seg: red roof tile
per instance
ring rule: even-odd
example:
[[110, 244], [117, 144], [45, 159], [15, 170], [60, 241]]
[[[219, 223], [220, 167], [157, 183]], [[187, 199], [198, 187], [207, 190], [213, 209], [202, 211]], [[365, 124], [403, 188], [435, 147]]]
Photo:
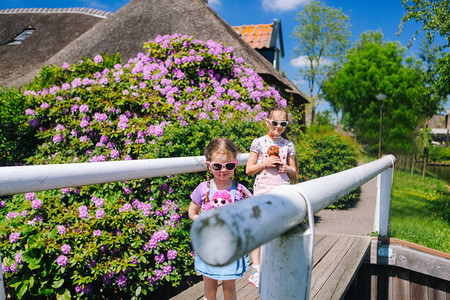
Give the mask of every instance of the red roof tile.
[[273, 28], [273, 24], [260, 24], [258, 25], [251, 25], [233, 26], [233, 28], [241, 37], [245, 41], [253, 48], [256, 49], [270, 48], [270, 44], [272, 36]]

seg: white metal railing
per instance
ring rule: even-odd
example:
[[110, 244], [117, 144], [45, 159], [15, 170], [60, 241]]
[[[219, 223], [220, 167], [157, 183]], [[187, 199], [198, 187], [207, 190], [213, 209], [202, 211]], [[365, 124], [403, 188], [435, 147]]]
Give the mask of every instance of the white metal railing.
[[[377, 205], [379, 221], [375, 220], [375, 228], [379, 228], [378, 232], [387, 232], [392, 171], [395, 160], [395, 156], [389, 155], [371, 163], [335, 174], [294, 185], [279, 187], [270, 193], [202, 214], [192, 225], [192, 243], [197, 254], [210, 264], [222, 265], [232, 261], [265, 243], [262, 255], [264, 269], [280, 271], [261, 273], [261, 299], [281, 298], [308, 299], [310, 274], [305, 277], [304, 271], [312, 268], [313, 215], [377, 175], [383, 172], [382, 181], [387, 183], [377, 185], [380, 189], [385, 189], [377, 193]], [[205, 156], [192, 157], [168, 158], [160, 159], [50, 165], [7, 167], [0, 167], [0, 196], [62, 188], [155, 177], [185, 173], [206, 171]], [[238, 166], [245, 165], [249, 154], [238, 154]], [[306, 229], [298, 225], [305, 220], [308, 213], [311, 227]], [[5, 297], [3, 284], [0, 279], [0, 300]], [[289, 277], [279, 277], [286, 270], [294, 275]], [[276, 294], [284, 289], [291, 292], [285, 298], [283, 293]], [[271, 286], [265, 283], [278, 282]], [[0, 267], [0, 278], [4, 277]]]
[[[195, 251], [203, 260], [212, 265], [225, 265], [243, 256], [259, 246], [264, 245], [261, 257], [260, 294], [261, 299], [309, 299], [309, 293], [312, 264], [313, 225], [311, 216], [323, 209], [379, 174], [386, 173], [377, 178], [388, 179], [389, 183], [378, 184], [378, 188], [384, 187], [388, 190], [379, 192], [379, 201], [383, 205], [377, 205], [377, 209], [384, 208], [383, 214], [389, 216], [389, 208], [392, 171], [395, 161], [394, 155], [389, 155], [370, 163], [331, 175], [293, 185], [278, 187], [269, 193], [214, 210], [209, 211], [201, 215], [194, 221], [191, 229], [192, 243]], [[387, 232], [387, 223], [383, 221], [375, 221], [377, 227], [386, 226], [378, 232]], [[309, 214], [309, 228], [299, 224], [307, 219]], [[378, 211], [379, 216], [383, 215]]]
[[[34, 192], [62, 188], [122, 181], [158, 177], [177, 174], [198, 172], [206, 170], [205, 156], [196, 156], [194, 157], [184, 157], [120, 161], [84, 163], [41, 165], [10, 167], [0, 167], [0, 196], [30, 192]], [[249, 154], [238, 154], [238, 165], [242, 166], [246, 164]]]

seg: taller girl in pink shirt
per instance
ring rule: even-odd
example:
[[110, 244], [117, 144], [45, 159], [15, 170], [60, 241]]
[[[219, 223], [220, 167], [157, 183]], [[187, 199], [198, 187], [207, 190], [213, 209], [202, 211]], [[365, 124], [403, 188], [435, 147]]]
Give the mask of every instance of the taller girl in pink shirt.
[[[246, 167], [246, 174], [249, 175], [257, 174], [254, 186], [254, 196], [267, 193], [277, 186], [290, 183], [290, 178], [296, 177], [295, 149], [293, 143], [281, 136], [285, 130], [288, 124], [288, 115], [287, 110], [283, 107], [275, 105], [268, 111], [268, 115], [265, 121], [268, 127], [268, 134], [253, 140], [250, 150], [250, 155]], [[252, 251], [253, 270], [249, 280], [250, 283], [257, 287], [259, 286], [260, 247]]]

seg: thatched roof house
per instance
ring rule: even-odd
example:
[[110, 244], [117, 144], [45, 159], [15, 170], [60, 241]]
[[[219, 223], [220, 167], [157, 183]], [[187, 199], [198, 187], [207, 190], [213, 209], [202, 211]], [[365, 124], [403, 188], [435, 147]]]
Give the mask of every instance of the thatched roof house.
[[75, 39], [90, 29], [97, 23], [107, 17], [110, 13], [94, 9], [82, 8], [67, 8], [65, 9], [14, 9], [0, 10], [0, 85], [7, 86], [18, 86], [29, 81], [34, 77], [29, 73], [33, 74], [41, 68], [45, 62]]
[[[288, 99], [292, 98], [296, 104], [302, 104], [308, 102], [306, 97], [298, 89], [294, 84], [284, 77], [262, 56], [251, 47], [219, 16], [202, 0], [133, 0], [114, 13], [101, 20], [91, 21], [89, 29], [74, 37], [69, 43], [59, 42], [56, 46], [51, 38], [54, 32], [65, 28], [55, 28], [54, 23], [41, 27], [33, 24], [37, 30], [16, 49], [25, 46], [32, 48], [27, 50], [32, 52], [41, 47], [54, 47], [59, 46], [58, 51], [41, 51], [48, 53], [52, 52], [45, 62], [26, 67], [28, 74], [24, 75], [19, 70], [24, 67], [22, 60], [19, 56], [10, 63], [15, 65], [11, 69], [15, 70], [8, 80], [3, 80], [6, 69], [2, 66], [0, 70], [0, 84], [12, 86], [22, 85], [31, 80], [39, 70], [41, 66], [50, 64], [61, 65], [65, 62], [72, 63], [85, 56], [92, 57], [101, 53], [107, 53], [111, 54], [119, 52], [123, 59], [127, 60], [143, 50], [143, 43], [160, 35], [178, 33], [194, 36], [198, 39], [224, 42], [234, 48], [235, 55], [243, 57], [245, 61], [253, 67], [267, 83], [278, 87], [283, 96]], [[68, 27], [70, 31], [87, 22], [82, 19], [86, 16], [79, 14], [72, 19], [71, 24], [62, 22], [63, 26], [55, 27]], [[40, 45], [32, 44], [33, 34], [41, 39]], [[0, 24], [7, 24], [7, 21], [2, 21], [6, 14], [0, 12]], [[21, 19], [31, 18], [30, 14], [22, 14]], [[24, 56], [32, 54], [20, 49]], [[0, 52], [0, 59], [4, 61], [4, 54]], [[4, 41], [12, 39], [11, 33], [8, 39], [2, 37]], [[14, 19], [14, 15], [9, 15], [10, 20]], [[38, 33], [42, 28], [45, 32]]]

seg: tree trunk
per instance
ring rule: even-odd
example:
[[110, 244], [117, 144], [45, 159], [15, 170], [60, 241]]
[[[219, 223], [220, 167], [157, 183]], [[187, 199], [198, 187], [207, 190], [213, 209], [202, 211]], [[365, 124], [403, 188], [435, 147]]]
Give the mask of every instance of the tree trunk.
[[423, 161], [422, 176], [424, 179], [425, 175], [427, 162], [428, 154], [428, 150], [429, 149], [425, 148], [425, 153]]
[[411, 165], [411, 174], [415, 173], [414, 172], [414, 168], [415, 158], [415, 153], [413, 153]]

